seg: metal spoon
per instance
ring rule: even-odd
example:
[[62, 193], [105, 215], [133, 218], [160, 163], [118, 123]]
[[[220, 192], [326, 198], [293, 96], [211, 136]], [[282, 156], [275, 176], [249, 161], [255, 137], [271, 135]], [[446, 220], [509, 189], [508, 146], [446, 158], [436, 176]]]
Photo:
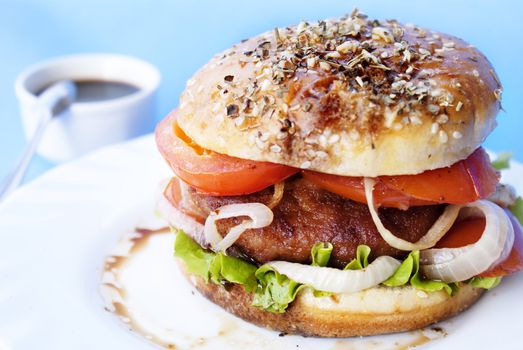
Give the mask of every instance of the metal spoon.
[[49, 123], [54, 117], [58, 116], [70, 106], [76, 97], [76, 85], [71, 81], [61, 81], [51, 85], [47, 88], [39, 95], [37, 105], [36, 111], [39, 115], [39, 121], [32, 137], [26, 147], [16, 166], [4, 181], [0, 188], [0, 202], [6, 197], [15, 189], [19, 186], [25, 175], [28, 166], [34, 154], [44, 132]]

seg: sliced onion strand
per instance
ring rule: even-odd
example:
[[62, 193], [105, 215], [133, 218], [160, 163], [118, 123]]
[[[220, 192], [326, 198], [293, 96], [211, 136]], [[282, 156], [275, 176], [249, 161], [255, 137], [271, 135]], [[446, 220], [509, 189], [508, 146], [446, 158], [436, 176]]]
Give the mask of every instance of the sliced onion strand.
[[272, 197], [267, 206], [271, 209], [278, 205], [283, 197], [284, 191], [284, 181], [282, 181], [275, 184], [274, 185], [274, 192]]
[[373, 200], [373, 191], [375, 183], [375, 180], [370, 178], [364, 178], [364, 184], [366, 199], [371, 216], [382, 238], [392, 247], [401, 250], [407, 251], [427, 249], [434, 246], [452, 226], [458, 216], [461, 206], [459, 205], [447, 205], [444, 211], [424, 236], [414, 243], [407, 241], [395, 236], [392, 232], [385, 227], [380, 219]]
[[[222, 206], [215, 211], [210, 213], [205, 222], [204, 231], [206, 240], [214, 251], [224, 251], [234, 244], [245, 230], [265, 227], [271, 224], [273, 220], [273, 214], [272, 210], [262, 203], [240, 203]], [[245, 217], [249, 218], [230, 229], [223, 239], [218, 230], [216, 224], [217, 220], [236, 217]]]
[[334, 268], [306, 265], [282, 261], [275, 261], [267, 263], [281, 274], [285, 275], [295, 281], [312, 287], [320, 291], [336, 293], [351, 293], [373, 287], [380, 284], [391, 276], [400, 265], [399, 261], [389, 256], [380, 256], [365, 268], [360, 270], [342, 270]]

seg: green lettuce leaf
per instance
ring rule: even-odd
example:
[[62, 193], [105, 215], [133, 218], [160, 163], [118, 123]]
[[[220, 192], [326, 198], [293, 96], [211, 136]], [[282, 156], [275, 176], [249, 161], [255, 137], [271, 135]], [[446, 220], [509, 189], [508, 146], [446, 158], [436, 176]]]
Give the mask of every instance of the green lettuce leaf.
[[225, 282], [235, 283], [243, 285], [246, 291], [255, 291], [257, 284], [255, 274], [257, 267], [238, 258], [228, 256], [222, 253], [217, 253], [206, 251], [186, 234], [180, 230], [176, 235], [174, 247], [174, 255], [182, 259], [185, 263], [188, 272], [199, 275], [207, 281], [208, 283], [209, 279], [218, 284]]
[[314, 296], [317, 297], [325, 297], [334, 295], [336, 293], [330, 292], [328, 292], [317, 290], [311, 287], [308, 288], [311, 288]]
[[[327, 266], [330, 259], [333, 248], [333, 245], [330, 243], [323, 242], [321, 243], [316, 243], [311, 250], [312, 260], [311, 266], [318, 266], [323, 267]], [[332, 295], [334, 293], [321, 291], [313, 289], [313, 293], [315, 297], [323, 297]]]
[[490, 289], [496, 287], [501, 282], [502, 278], [503, 277], [481, 277], [477, 276], [470, 279], [467, 283], [473, 286], [474, 287], [479, 288]]
[[356, 258], [354, 259], [345, 266], [344, 270], [350, 269], [351, 270], [359, 270], [364, 268], [368, 266], [368, 258], [370, 254], [371, 250], [371, 248], [365, 245], [359, 245], [357, 248], [356, 254]]
[[221, 253], [216, 254], [215, 258], [211, 264], [210, 270], [211, 278], [215, 283], [227, 282], [241, 284], [243, 285], [246, 291], [251, 292], [255, 290], [257, 286], [257, 282], [255, 274], [257, 267], [242, 260], [234, 257], [228, 256], [220, 252]]
[[445, 290], [449, 295], [453, 295], [458, 289], [458, 285], [454, 283], [447, 284], [447, 283], [441, 281], [429, 280], [424, 279], [419, 272], [419, 251], [412, 251], [402, 263], [391, 277], [382, 284], [392, 287], [396, 287], [405, 285], [410, 282], [413, 287], [420, 290], [428, 292], [433, 292], [441, 290]]
[[515, 204], [509, 207], [509, 209], [512, 213], [518, 220], [523, 226], [523, 198], [521, 197], [517, 197]]
[[182, 231], [180, 230], [176, 232], [176, 237], [174, 245], [174, 256], [181, 258], [185, 263], [187, 271], [197, 275], [205, 279], [206, 283], [209, 281], [211, 265], [214, 259], [216, 254], [205, 250], [197, 243]]
[[311, 250], [312, 260], [312, 266], [318, 266], [323, 267], [327, 266], [333, 249], [333, 245], [330, 243], [316, 243]]
[[458, 284], [454, 283], [446, 283], [441, 281], [429, 280], [424, 279], [419, 272], [419, 251], [413, 251], [408, 255], [412, 255], [413, 259], [413, 272], [412, 276], [410, 280], [410, 284], [416, 289], [428, 292], [434, 292], [442, 290], [447, 291], [448, 295], [452, 295], [456, 293], [459, 288]]
[[382, 283], [387, 286], [392, 287], [402, 286], [408, 283], [411, 277], [413, 271], [414, 265], [414, 258], [412, 253], [407, 256], [407, 257], [398, 268], [393, 275]]
[[[323, 242], [319, 243], [316, 243], [311, 250], [312, 261], [311, 266], [318, 266], [323, 267], [327, 266], [330, 259], [333, 248], [333, 245], [330, 243]], [[325, 292], [313, 289], [313, 293], [315, 297], [320, 297], [329, 296], [334, 293], [329, 292]]]
[[493, 167], [498, 170], [501, 170], [510, 168], [510, 160], [512, 156], [512, 153], [508, 152], [503, 152], [499, 154], [495, 160], [491, 162]]
[[258, 282], [258, 286], [254, 293], [253, 302], [253, 306], [259, 307], [267, 311], [278, 313], [283, 313], [291, 302], [293, 301], [300, 290], [305, 287], [305, 286], [288, 278], [288, 277], [277, 272], [270, 265], [263, 265], [256, 271], [255, 275]]

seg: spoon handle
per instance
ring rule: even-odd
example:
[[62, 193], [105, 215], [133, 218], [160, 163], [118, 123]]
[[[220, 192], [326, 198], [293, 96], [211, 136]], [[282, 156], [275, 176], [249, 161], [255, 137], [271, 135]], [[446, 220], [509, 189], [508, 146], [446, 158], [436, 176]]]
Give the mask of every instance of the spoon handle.
[[[23, 153], [18, 162], [17, 165], [1, 185], [0, 190], [0, 201], [2, 200], [14, 190], [18, 187], [23, 179], [29, 164], [34, 154], [47, 125], [51, 119], [50, 114], [41, 118], [33, 135], [30, 141], [25, 148]], [[47, 110], [42, 110], [42, 113], [51, 114], [51, 111]]]
[[0, 187], [0, 202], [15, 189], [18, 187], [23, 179], [29, 164], [34, 154], [47, 126], [52, 118], [59, 115], [67, 109], [76, 97], [76, 87], [72, 81], [65, 80], [53, 84], [40, 94], [38, 98], [36, 113], [38, 113], [38, 123], [36, 128], [17, 165], [2, 184]]

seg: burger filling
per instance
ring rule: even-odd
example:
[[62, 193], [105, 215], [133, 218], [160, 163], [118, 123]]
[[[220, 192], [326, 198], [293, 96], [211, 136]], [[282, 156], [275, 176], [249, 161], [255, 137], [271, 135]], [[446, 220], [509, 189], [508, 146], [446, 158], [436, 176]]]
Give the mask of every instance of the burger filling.
[[[311, 288], [317, 296], [354, 292], [377, 286], [398, 287], [408, 285], [427, 292], [443, 291], [452, 296], [462, 282], [480, 288], [495, 288], [502, 276], [521, 270], [523, 266], [523, 240], [519, 221], [523, 221], [523, 200], [516, 197], [509, 187], [499, 184], [499, 175], [483, 149], [479, 148], [467, 158], [446, 168], [432, 170], [416, 175], [383, 176], [374, 178], [351, 177], [318, 173], [277, 164], [239, 159], [202, 149], [178, 128], [174, 113], [159, 125], [156, 135], [160, 150], [176, 174], [165, 189], [159, 208], [165, 218], [171, 221], [176, 234], [175, 255], [183, 261], [188, 272], [198, 275], [210, 283], [243, 285], [246, 290], [253, 293], [253, 305], [272, 312], [284, 312], [302, 288]], [[181, 226], [175, 218], [190, 218], [191, 224]], [[506, 160], [493, 162], [498, 169], [508, 166]]]

